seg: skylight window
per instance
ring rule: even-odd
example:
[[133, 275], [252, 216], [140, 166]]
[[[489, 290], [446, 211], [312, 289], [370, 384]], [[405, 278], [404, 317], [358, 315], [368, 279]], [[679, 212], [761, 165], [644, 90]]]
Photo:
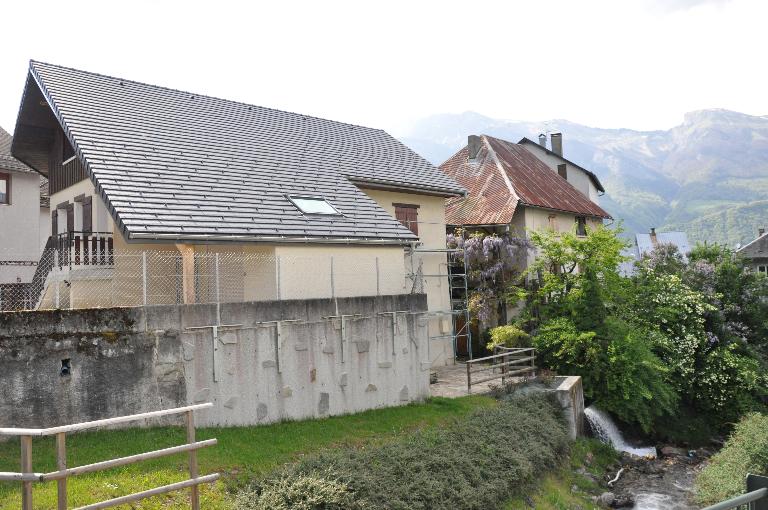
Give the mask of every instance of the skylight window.
[[329, 202], [322, 198], [318, 197], [288, 197], [291, 201], [302, 213], [307, 214], [334, 215], [341, 215]]

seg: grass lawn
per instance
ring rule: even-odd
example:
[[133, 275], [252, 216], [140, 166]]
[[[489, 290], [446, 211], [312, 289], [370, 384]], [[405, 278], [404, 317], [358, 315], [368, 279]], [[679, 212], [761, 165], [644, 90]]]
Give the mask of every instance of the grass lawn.
[[[212, 486], [202, 486], [201, 506], [207, 510], [230, 509], [230, 498], [228, 490], [256, 475], [264, 474], [307, 453], [335, 446], [380, 441], [417, 428], [435, 426], [465, 415], [477, 408], [493, 406], [497, 402], [489, 397], [472, 396], [455, 399], [434, 398], [420, 404], [373, 410], [351, 415], [296, 422], [287, 422], [255, 427], [198, 429], [197, 439], [218, 438], [218, 445], [199, 451], [200, 474], [222, 472], [223, 480]], [[186, 453], [106, 471], [71, 478], [69, 482], [69, 507], [75, 507], [187, 479]], [[76, 466], [181, 444], [185, 441], [185, 433], [180, 427], [157, 428], [72, 434], [67, 437], [68, 465]], [[33, 442], [34, 471], [46, 472], [55, 470], [54, 438], [43, 438]], [[188, 508], [188, 490], [145, 500], [139, 508], [168, 510]], [[19, 471], [19, 441], [0, 443], [0, 471]], [[34, 485], [34, 508], [48, 510], [56, 507], [56, 483]], [[15, 510], [20, 508], [20, 484], [0, 483], [0, 510]], [[118, 508], [138, 508], [132, 505]]]
[[[617, 454], [613, 449], [594, 439], [578, 439], [572, 446], [570, 462], [564, 466], [557, 472], [547, 475], [542, 481], [537, 490], [531, 493], [530, 498], [536, 510], [571, 510], [575, 508], [581, 508], [585, 510], [599, 508], [591, 501], [591, 496], [600, 494], [603, 490], [597, 483], [575, 472], [578, 468], [583, 468], [599, 480], [605, 473], [608, 466], [616, 460]], [[505, 510], [528, 510], [532, 507], [522, 498], [516, 498], [507, 505]], [[571, 490], [575, 486], [578, 491]]]

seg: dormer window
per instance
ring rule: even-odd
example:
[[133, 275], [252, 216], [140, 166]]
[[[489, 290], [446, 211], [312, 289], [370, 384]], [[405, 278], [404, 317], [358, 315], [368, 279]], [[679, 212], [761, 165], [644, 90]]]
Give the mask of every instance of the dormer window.
[[305, 214], [320, 215], [341, 215], [328, 201], [321, 197], [289, 196], [289, 199], [298, 210]]

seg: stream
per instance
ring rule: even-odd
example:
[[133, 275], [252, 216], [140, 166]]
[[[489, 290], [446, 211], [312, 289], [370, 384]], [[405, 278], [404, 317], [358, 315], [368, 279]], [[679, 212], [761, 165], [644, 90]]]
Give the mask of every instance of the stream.
[[661, 449], [662, 457], [657, 457], [657, 447], [643, 447], [630, 444], [625, 438], [610, 416], [593, 406], [585, 408], [585, 416], [595, 436], [602, 441], [612, 445], [617, 451], [622, 452], [621, 464], [624, 469], [620, 478], [610, 489], [615, 497], [614, 501], [634, 502], [634, 506], [623, 505], [623, 508], [633, 508], [637, 510], [694, 510], [698, 508], [690, 502], [697, 466], [711, 453], [705, 450], [689, 451], [673, 447], [665, 447]]

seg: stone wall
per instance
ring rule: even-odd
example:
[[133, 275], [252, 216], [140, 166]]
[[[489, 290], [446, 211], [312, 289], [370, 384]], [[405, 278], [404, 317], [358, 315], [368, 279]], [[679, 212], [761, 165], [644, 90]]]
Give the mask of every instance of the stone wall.
[[0, 313], [0, 370], [3, 375], [0, 387], [0, 427], [46, 427], [155, 410], [207, 401], [214, 402], [214, 409], [198, 413], [199, 425], [244, 425], [347, 413], [378, 407], [397, 405], [428, 397], [429, 360], [425, 295], [399, 295], [328, 300], [295, 300], [209, 305], [160, 306], [82, 310]]

